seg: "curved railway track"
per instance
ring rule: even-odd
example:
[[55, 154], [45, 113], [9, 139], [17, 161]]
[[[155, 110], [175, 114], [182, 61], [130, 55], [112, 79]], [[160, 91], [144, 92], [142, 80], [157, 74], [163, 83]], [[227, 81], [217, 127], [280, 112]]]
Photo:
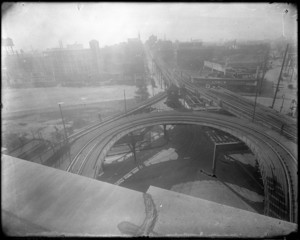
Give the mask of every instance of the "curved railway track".
[[129, 110], [125, 113], [117, 114], [113, 116], [108, 118], [104, 121], [96, 124], [92, 124], [82, 129], [78, 132], [68, 137], [69, 141], [71, 144], [70, 149], [71, 159], [73, 159], [69, 165], [66, 170], [71, 171], [77, 173], [75, 169], [80, 169], [74, 163], [80, 158], [85, 156], [84, 150], [86, 145], [87, 146], [95, 136], [98, 129], [103, 128], [108, 125], [120, 119], [125, 118], [133, 114], [135, 114], [144, 109], [160, 101], [166, 97], [166, 93], [162, 92], [149, 99], [138, 106], [134, 108]]
[[133, 108], [129, 110], [125, 113], [119, 113], [109, 117], [104, 120], [104, 121], [91, 124], [81, 129], [77, 132], [67, 137], [71, 141], [77, 140], [76, 139], [81, 137], [98, 128], [104, 125], [125, 117], [129, 116], [138, 112], [160, 101], [166, 97], [167, 96], [165, 92], [161, 92], [153, 97]]
[[265, 206], [265, 211], [266, 215], [275, 217], [294, 222], [297, 218], [297, 161], [294, 155], [277, 140], [267, 134], [262, 127], [256, 125], [240, 119], [209, 113], [183, 113], [170, 111], [170, 112], [144, 114], [115, 121], [103, 128], [99, 129], [86, 145], [81, 149], [76, 158], [71, 162], [72, 166], [68, 170], [75, 173], [91, 177], [97, 177], [98, 170], [102, 168], [104, 159], [108, 151], [118, 139], [130, 132], [137, 129], [158, 124], [176, 124], [180, 123], [189, 124], [198, 124], [218, 128], [231, 134], [239, 138], [246, 143], [259, 160], [261, 172], [263, 177], [265, 197], [266, 197]]

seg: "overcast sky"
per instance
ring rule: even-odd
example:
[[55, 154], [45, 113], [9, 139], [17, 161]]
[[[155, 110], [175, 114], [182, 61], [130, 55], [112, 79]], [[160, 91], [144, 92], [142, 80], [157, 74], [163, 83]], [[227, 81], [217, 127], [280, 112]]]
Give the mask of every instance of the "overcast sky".
[[283, 35], [288, 36], [292, 35], [296, 36], [296, 22], [298, 17], [296, 8], [292, 5], [259, 3], [252, 4], [246, 3], [235, 4], [231, 3], [122, 3], [16, 3], [2, 15], [2, 37], [12, 37], [16, 49], [24, 50], [57, 47], [60, 39], [64, 44], [81, 43], [88, 48], [88, 42], [93, 39], [99, 40], [100, 47], [125, 41], [129, 38], [137, 37], [139, 31], [144, 42], [152, 33], [160, 38], [166, 38], [171, 40], [188, 41], [192, 39], [201, 39], [205, 41], [213, 41], [235, 39], [251, 39], [277, 38]]

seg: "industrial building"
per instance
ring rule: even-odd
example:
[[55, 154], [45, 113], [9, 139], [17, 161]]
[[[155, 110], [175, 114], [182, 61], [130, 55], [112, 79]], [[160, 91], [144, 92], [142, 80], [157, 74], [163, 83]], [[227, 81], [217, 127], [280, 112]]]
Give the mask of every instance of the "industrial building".
[[34, 51], [29, 52], [19, 51], [13, 51], [13, 49], [7, 49], [6, 54], [3, 58], [2, 73], [2, 82], [4, 87], [39, 87], [54, 86], [59, 84], [63, 86], [74, 86], [95, 85], [110, 81], [129, 81], [128, 79], [134, 79], [134, 74], [141, 74], [144, 68], [143, 57], [143, 47], [139, 38], [131, 38], [126, 42], [111, 46], [106, 46], [100, 49], [98, 40], [91, 40], [89, 43], [89, 48], [83, 48], [83, 45], [78, 43], [68, 44], [65, 48], [60, 40], [59, 47], [48, 49], [42, 52]]

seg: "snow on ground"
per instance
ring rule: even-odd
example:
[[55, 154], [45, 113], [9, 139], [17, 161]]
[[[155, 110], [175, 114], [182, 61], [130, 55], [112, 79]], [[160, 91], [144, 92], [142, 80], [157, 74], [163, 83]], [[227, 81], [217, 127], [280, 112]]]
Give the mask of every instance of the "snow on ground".
[[173, 109], [169, 107], [165, 104], [163, 103], [167, 100], [165, 99], [163, 99], [163, 100], [157, 103], [152, 105], [153, 108], [158, 109], [158, 111], [169, 111], [173, 110]]
[[148, 166], [155, 164], [178, 159], [178, 154], [176, 153], [174, 148], [170, 148], [168, 149], [164, 149], [156, 154], [152, 157], [144, 162], [145, 165]]
[[124, 100], [124, 89], [125, 91], [126, 99], [134, 98], [136, 89], [136, 86], [131, 86], [121, 85], [119, 86], [110, 86], [88, 87], [77, 88], [65, 87], [41, 88], [12, 89], [3, 89], [2, 92], [3, 114], [7, 112], [23, 111], [27, 110], [38, 109], [44, 110], [46, 108], [58, 108], [58, 102], [64, 102], [64, 105], [75, 105], [82, 104], [82, 105], [90, 103], [101, 102], [116, 100]]
[[110, 164], [123, 161], [133, 156], [133, 154], [131, 153], [126, 153], [124, 154], [117, 155], [111, 156], [106, 156], [105, 159], [105, 164]]

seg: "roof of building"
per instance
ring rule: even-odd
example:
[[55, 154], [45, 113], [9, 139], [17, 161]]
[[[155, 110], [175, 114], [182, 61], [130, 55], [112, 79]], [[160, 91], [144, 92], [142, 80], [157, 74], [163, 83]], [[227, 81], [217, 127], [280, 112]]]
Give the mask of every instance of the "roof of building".
[[175, 236], [199, 236], [213, 237], [218, 236], [233, 237], [272, 237], [286, 235], [297, 230], [297, 224], [288, 222], [220, 204], [151, 186], [146, 193], [139, 192], [118, 186], [41, 165], [4, 155], [1, 157], [2, 175], [1, 191], [2, 195], [2, 228], [6, 234], [18, 236], [122, 236], [130, 235]]

